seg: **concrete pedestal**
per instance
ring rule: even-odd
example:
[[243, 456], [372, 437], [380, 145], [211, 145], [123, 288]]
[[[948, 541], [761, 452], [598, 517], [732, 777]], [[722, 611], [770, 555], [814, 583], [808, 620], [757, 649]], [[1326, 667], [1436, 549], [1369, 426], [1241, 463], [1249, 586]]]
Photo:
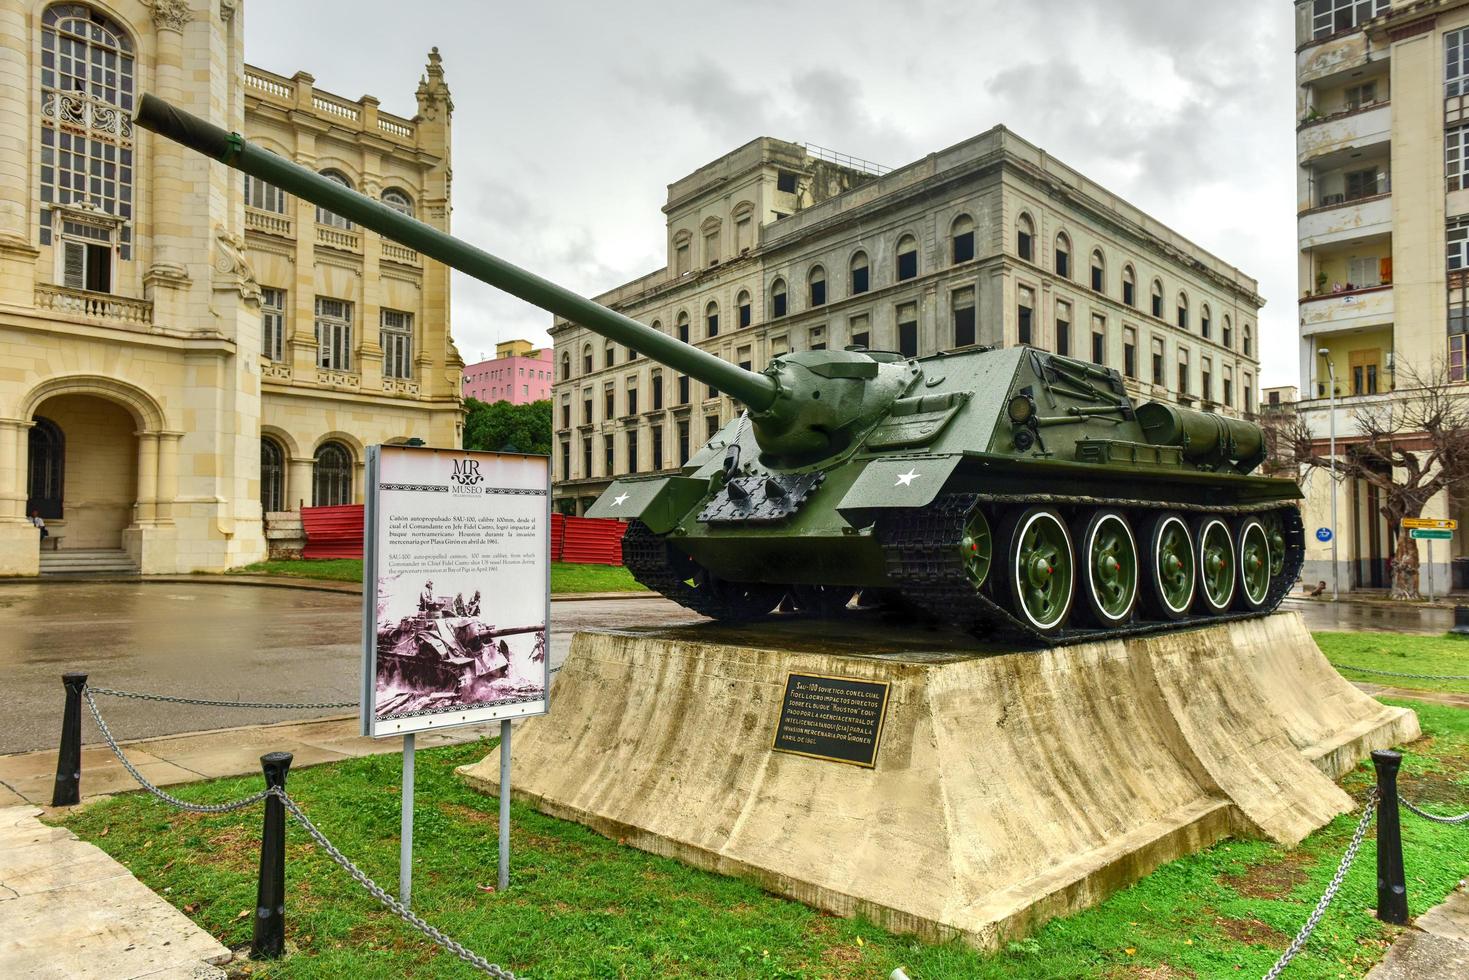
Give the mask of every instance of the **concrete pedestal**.
[[[732, 632], [712, 624], [647, 634], [579, 633], [552, 695], [552, 714], [526, 722], [515, 739], [514, 793], [547, 813], [578, 822], [635, 846], [719, 872], [751, 878], [767, 889], [842, 915], [863, 913], [892, 930], [995, 948], [1053, 917], [1087, 908], [1167, 862], [1229, 835], [1259, 836], [1291, 845], [1353, 805], [1333, 781], [1375, 749], [1408, 742], [1420, 734], [1413, 712], [1383, 705], [1355, 690], [1328, 665], [1296, 613], [1217, 627], [1040, 652], [973, 654], [963, 639], [919, 631], [883, 634], [877, 621], [861, 619]], [[772, 739], [789, 672], [888, 682], [891, 694], [873, 769], [772, 751]], [[496, 792], [499, 761], [497, 753], [459, 771], [475, 788]]]

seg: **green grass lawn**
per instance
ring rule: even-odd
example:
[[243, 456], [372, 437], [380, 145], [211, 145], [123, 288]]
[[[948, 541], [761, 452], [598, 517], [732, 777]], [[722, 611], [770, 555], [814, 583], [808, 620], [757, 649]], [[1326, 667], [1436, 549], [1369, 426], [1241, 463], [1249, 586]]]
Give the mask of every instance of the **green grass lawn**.
[[[496, 894], [496, 800], [465, 788], [451, 770], [481, 757], [493, 742], [419, 752], [414, 907], [433, 924], [499, 964], [533, 978], [620, 977], [881, 978], [900, 965], [914, 978], [1217, 977], [1262, 975], [1282, 951], [1325, 888], [1358, 817], [1345, 814], [1292, 850], [1262, 842], [1230, 840], [1168, 865], [1090, 911], [1050, 923], [1032, 937], [988, 956], [959, 944], [931, 945], [888, 933], [865, 921], [836, 918], [763, 892], [756, 886], [654, 857], [516, 804], [513, 813], [511, 889]], [[136, 793], [95, 802], [60, 821], [103, 848], [227, 945], [249, 943], [261, 810], [221, 816], [186, 815]], [[274, 965], [252, 965], [252, 976], [275, 978], [469, 977], [475, 974], [380, 908], [293, 825], [288, 836], [288, 957]], [[396, 882], [399, 761], [392, 755], [309, 768], [290, 775], [289, 790], [330, 838], [390, 892]], [[1302, 956], [1289, 968], [1289, 978], [1361, 977], [1399, 932], [1375, 921], [1374, 842], [1370, 834], [1342, 890]], [[1401, 782], [1406, 795], [1443, 812], [1463, 810], [1469, 797], [1469, 710], [1413, 702], [1427, 737], [1410, 747]], [[1464, 829], [1434, 825], [1403, 815], [1410, 906], [1417, 914], [1441, 900], [1469, 868]], [[181, 787], [176, 792], [189, 800], [217, 802], [258, 790], [259, 777]], [[1344, 779], [1343, 786], [1360, 802], [1372, 782], [1366, 764]]]
[[[625, 568], [618, 566], [592, 565], [554, 562], [551, 569], [552, 593], [563, 594], [606, 592], [645, 591], [645, 587], [635, 581]], [[362, 582], [362, 561], [358, 559], [321, 559], [317, 560], [274, 560], [261, 562], [231, 570], [231, 574], [269, 575], [356, 582]]]
[[1469, 681], [1434, 681], [1381, 676], [1345, 669], [1344, 665], [1398, 673], [1469, 676], [1469, 638], [1453, 634], [1430, 636], [1369, 632], [1316, 632], [1313, 636], [1330, 661], [1349, 679], [1411, 689], [1469, 693]]

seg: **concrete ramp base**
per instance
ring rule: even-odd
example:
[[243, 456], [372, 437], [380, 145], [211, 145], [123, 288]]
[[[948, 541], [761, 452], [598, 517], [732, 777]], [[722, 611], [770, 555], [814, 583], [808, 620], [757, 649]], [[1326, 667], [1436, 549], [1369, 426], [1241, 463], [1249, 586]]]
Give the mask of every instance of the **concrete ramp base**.
[[[769, 890], [839, 914], [864, 914], [892, 930], [994, 948], [1051, 918], [1089, 907], [1164, 863], [1234, 834], [1293, 844], [1352, 805], [1333, 781], [1375, 749], [1405, 743], [1420, 735], [1413, 712], [1383, 705], [1355, 690], [1329, 666], [1296, 613], [1198, 630], [1038, 652], [972, 656], [928, 648], [874, 654], [794, 652], [747, 637], [735, 643], [695, 628], [647, 636], [581, 632], [554, 689], [551, 714], [517, 728], [514, 744], [515, 796], [645, 850], [712, 870], [753, 879]], [[771, 750], [789, 673], [889, 682], [890, 694], [874, 769]], [[499, 751], [460, 772], [475, 788], [497, 792]]]

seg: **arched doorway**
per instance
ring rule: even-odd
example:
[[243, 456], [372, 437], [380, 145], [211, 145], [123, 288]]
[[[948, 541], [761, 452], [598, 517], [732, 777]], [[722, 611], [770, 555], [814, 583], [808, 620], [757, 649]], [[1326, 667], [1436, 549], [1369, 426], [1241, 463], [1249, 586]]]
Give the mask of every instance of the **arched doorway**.
[[122, 549], [123, 531], [133, 523], [138, 499], [139, 423], [125, 406], [94, 394], [62, 393], [46, 398], [36, 407], [28, 457], [27, 493], [36, 500], [29, 508], [53, 511], [48, 521], [62, 523], [67, 549]]
[[25, 512], [27, 516], [37, 513], [46, 521], [60, 521], [63, 517], [63, 496], [65, 465], [65, 438], [59, 426], [49, 418], [36, 416], [28, 438], [28, 462]]
[[261, 437], [261, 463], [260, 486], [262, 513], [272, 513], [286, 510], [285, 499], [286, 467], [284, 451], [278, 442], [268, 437]]
[[329, 441], [319, 446], [314, 455], [313, 484], [313, 506], [336, 506], [353, 503], [353, 460], [350, 452], [342, 443]]

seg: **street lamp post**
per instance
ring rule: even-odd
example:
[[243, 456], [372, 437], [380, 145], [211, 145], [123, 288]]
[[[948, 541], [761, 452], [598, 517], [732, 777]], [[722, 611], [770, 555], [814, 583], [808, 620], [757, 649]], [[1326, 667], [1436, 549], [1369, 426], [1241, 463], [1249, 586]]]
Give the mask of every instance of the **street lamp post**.
[[1338, 601], [1339, 595], [1338, 536], [1337, 531], [1337, 499], [1335, 417], [1335, 377], [1329, 349], [1323, 347], [1318, 350], [1318, 355], [1325, 360], [1328, 376], [1329, 418], [1329, 445], [1331, 492], [1330, 516], [1332, 577], [1332, 589], [1333, 601]]

